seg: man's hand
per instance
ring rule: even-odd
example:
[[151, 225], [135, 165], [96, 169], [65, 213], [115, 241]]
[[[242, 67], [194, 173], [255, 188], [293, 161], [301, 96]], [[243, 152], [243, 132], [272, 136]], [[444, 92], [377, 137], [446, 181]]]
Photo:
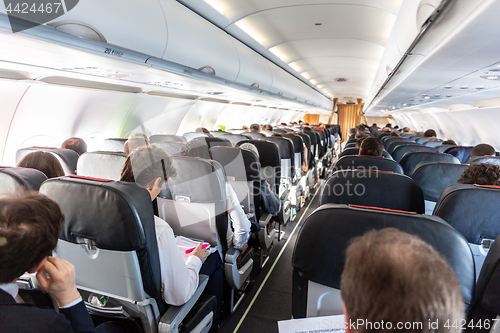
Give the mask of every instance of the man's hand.
[[190, 255], [194, 255], [196, 256], [204, 263], [207, 258], [209, 251], [208, 249], [203, 249], [202, 247], [203, 243], [200, 242], [196, 248], [192, 251]]
[[248, 243], [246, 243], [239, 249], [241, 253], [242, 255], [248, 248]]
[[36, 275], [41, 287], [55, 298], [60, 308], [61, 307], [71, 303], [78, 299], [80, 295], [76, 287], [75, 280], [75, 268], [70, 262], [64, 259], [52, 257], [48, 257], [44, 266], [38, 271]]

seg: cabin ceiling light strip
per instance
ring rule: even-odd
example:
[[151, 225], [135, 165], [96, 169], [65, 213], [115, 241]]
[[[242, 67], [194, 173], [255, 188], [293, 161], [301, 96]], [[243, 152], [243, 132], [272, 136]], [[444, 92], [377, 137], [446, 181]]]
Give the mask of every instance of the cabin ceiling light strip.
[[279, 51], [276, 47], [272, 47], [274, 48], [269, 49], [269, 51], [279, 58], [281, 60], [284, 62], [286, 62], [286, 56], [280, 52]]
[[222, 3], [222, 1], [218, 0], [204, 0], [204, 1], [216, 10], [223, 15], [224, 15], [224, 12], [225, 8]]
[[256, 41], [262, 45], [263, 45], [265, 38], [263, 35], [262, 37], [260, 33], [259, 33], [251, 26], [243, 20], [241, 20], [235, 23], [240, 29], [241, 29], [248, 35]]

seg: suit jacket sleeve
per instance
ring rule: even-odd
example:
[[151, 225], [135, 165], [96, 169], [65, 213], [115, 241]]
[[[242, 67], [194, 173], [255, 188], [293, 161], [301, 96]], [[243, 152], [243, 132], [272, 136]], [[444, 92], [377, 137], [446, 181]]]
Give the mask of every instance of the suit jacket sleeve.
[[94, 333], [96, 332], [91, 318], [87, 310], [83, 301], [82, 301], [71, 307], [63, 309], [60, 309], [60, 313], [64, 314], [67, 320], [71, 322], [71, 325], [75, 333]]

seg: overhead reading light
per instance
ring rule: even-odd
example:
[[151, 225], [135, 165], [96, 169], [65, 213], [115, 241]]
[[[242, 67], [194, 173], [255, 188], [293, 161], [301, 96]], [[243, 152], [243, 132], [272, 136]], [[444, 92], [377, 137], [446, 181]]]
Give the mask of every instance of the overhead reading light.
[[198, 70], [206, 74], [215, 76], [216, 74], [216, 72], [214, 68], [210, 66], [204, 66], [198, 69]]
[[432, 97], [428, 96], [425, 96], [424, 99], [430, 99]]

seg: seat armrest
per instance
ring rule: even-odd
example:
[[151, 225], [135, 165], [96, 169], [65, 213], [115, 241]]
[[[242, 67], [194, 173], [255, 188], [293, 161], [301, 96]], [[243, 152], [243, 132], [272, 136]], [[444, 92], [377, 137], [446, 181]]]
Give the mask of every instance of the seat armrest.
[[291, 190], [287, 189], [281, 194], [280, 200], [282, 201], [286, 199], [287, 197], [288, 199], [288, 196], [290, 191]]
[[199, 275], [199, 285], [192, 297], [184, 304], [181, 306], [170, 306], [165, 313], [161, 318], [158, 327], [158, 333], [174, 333], [178, 332], [179, 326], [186, 316], [196, 303], [203, 292], [208, 282], [209, 277], [206, 275]]
[[224, 259], [225, 259], [225, 263], [232, 264], [232, 263], [236, 263], [239, 256], [241, 252], [240, 250], [232, 247], [227, 250]]
[[260, 218], [259, 220], [259, 224], [261, 227], [262, 228], [266, 227], [269, 223], [272, 217], [272, 215], [268, 213], [263, 213]]

